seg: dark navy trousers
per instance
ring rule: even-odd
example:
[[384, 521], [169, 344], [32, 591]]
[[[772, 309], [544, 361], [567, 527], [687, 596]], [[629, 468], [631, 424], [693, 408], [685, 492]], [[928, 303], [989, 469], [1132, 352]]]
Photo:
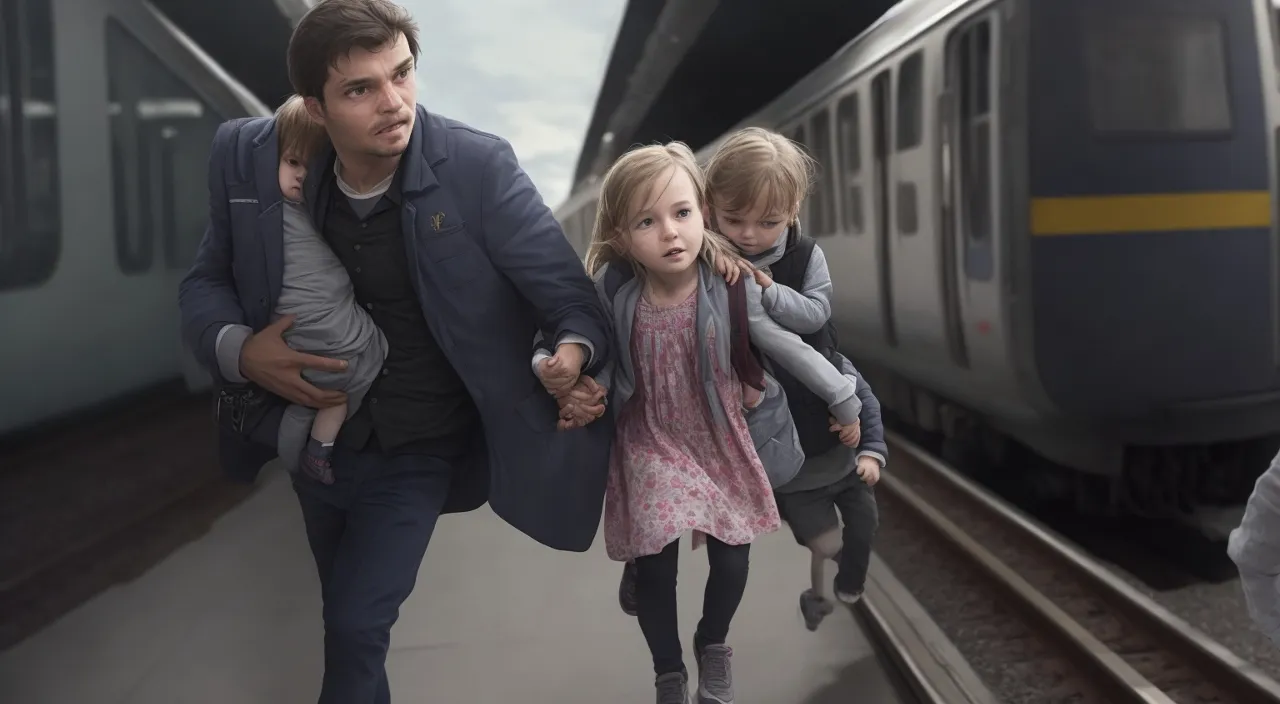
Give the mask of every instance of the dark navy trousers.
[[391, 698], [385, 667], [391, 628], [398, 618], [399, 608], [414, 588], [418, 571], [447, 494], [453, 472], [464, 460], [426, 455], [386, 455], [375, 451], [357, 452], [337, 448], [331, 459], [336, 482], [327, 486], [296, 472], [292, 483], [300, 501], [309, 543], [317, 565], [323, 599], [325, 669], [319, 704], [390, 704]]

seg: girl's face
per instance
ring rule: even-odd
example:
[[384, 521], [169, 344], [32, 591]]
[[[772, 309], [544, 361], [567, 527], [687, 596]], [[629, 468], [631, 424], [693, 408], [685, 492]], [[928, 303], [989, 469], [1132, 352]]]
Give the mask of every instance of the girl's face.
[[698, 193], [687, 173], [683, 169], [672, 167], [656, 179], [648, 193], [640, 194], [637, 200], [641, 207], [625, 224], [625, 235], [629, 254], [647, 271], [659, 276], [682, 273], [695, 264], [703, 244], [703, 217], [698, 204]]
[[762, 198], [751, 204], [750, 208], [737, 211], [730, 211], [719, 208], [714, 209], [715, 223], [719, 233], [731, 240], [745, 255], [754, 256], [762, 253], [774, 246], [785, 231], [794, 214], [780, 210], [770, 199]]

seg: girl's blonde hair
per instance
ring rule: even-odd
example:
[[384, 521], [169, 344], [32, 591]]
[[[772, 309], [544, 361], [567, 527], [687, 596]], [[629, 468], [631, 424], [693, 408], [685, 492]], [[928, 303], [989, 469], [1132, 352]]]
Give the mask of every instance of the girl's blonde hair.
[[799, 145], [781, 134], [758, 127], [747, 127], [728, 137], [708, 162], [706, 168], [706, 198], [708, 206], [731, 212], [750, 210], [763, 198], [769, 199], [771, 210], [794, 217], [806, 197], [814, 176], [815, 162]]
[[287, 155], [292, 155], [306, 163], [315, 155], [328, 138], [327, 133], [323, 126], [313, 120], [308, 113], [303, 98], [295, 93], [281, 105], [275, 113], [279, 150], [279, 156], [282, 160]]
[[[625, 261], [633, 266], [637, 276], [643, 276], [643, 269], [629, 256], [625, 237], [631, 217], [644, 206], [637, 201], [647, 196], [669, 170], [682, 170], [689, 178], [697, 195], [699, 209], [705, 213], [705, 180], [692, 151], [683, 142], [672, 142], [662, 145], [652, 145], [634, 148], [618, 158], [605, 175], [600, 187], [592, 239], [587, 256], [587, 269], [593, 277], [607, 264], [619, 265]], [[720, 257], [733, 257], [733, 249], [727, 240], [720, 235], [704, 228], [702, 249], [699, 254], [713, 268]], [[669, 176], [661, 187], [666, 188], [670, 181]]]

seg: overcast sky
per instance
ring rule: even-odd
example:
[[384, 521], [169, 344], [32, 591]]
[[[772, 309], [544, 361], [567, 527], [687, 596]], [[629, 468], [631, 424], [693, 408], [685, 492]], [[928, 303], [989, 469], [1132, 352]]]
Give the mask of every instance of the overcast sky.
[[573, 172], [624, 7], [624, 0], [396, 0], [412, 13], [420, 26], [422, 56], [419, 65], [419, 101], [430, 110], [507, 138], [547, 203], [554, 208], [567, 196]]

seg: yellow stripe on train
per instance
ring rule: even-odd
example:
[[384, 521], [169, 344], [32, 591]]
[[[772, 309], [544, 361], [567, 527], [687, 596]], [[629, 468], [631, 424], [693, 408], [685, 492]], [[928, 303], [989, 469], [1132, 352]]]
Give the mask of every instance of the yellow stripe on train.
[[1270, 227], [1272, 220], [1272, 201], [1269, 191], [1235, 191], [1226, 192], [1032, 198], [1030, 214], [1031, 234], [1038, 236], [1237, 229]]

